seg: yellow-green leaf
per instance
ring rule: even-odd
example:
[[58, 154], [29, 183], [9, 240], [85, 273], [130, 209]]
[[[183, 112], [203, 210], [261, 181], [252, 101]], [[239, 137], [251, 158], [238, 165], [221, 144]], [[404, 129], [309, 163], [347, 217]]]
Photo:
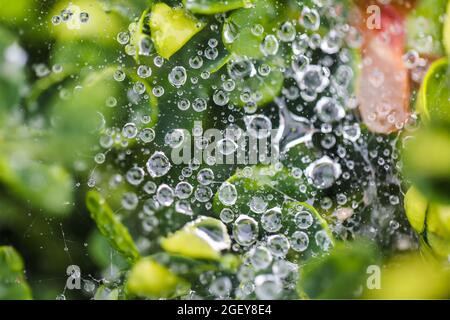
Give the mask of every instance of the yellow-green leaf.
[[413, 9], [409, 11], [406, 21], [407, 48], [415, 50], [421, 55], [442, 56], [443, 52], [442, 40], [443, 24], [442, 17], [447, 5], [447, 0], [419, 0]]
[[181, 8], [172, 8], [163, 3], [158, 3], [152, 6], [150, 24], [151, 36], [157, 51], [164, 58], [168, 59], [181, 48], [196, 34], [204, 28], [205, 24], [194, 17]]
[[202, 14], [209, 15], [214, 14], [221, 13], [244, 7], [251, 5], [251, 1], [247, 0], [224, 0], [226, 1], [220, 0], [183, 0], [184, 6], [190, 11], [197, 14]]
[[189, 288], [189, 284], [184, 280], [180, 278], [168, 269], [150, 258], [144, 258], [136, 263], [133, 267], [128, 277], [126, 287], [129, 294], [143, 297], [154, 298], [169, 298], [174, 296], [180, 292], [184, 292]]
[[435, 234], [438, 236], [446, 239], [450, 247], [450, 206], [441, 204], [433, 203], [429, 207], [427, 217], [427, 231]]
[[414, 230], [420, 234], [424, 231], [425, 225], [425, 221], [428, 204], [427, 200], [415, 187], [411, 187], [407, 192], [404, 199], [405, 212], [410, 223]]
[[426, 121], [434, 120], [450, 122], [450, 90], [448, 90], [450, 83], [450, 78], [448, 70], [448, 58], [443, 58], [434, 62], [430, 67], [423, 81], [419, 94], [416, 107], [417, 112], [421, 114], [422, 118]]
[[377, 290], [367, 290], [365, 298], [374, 299], [444, 299], [448, 297], [448, 293], [450, 289], [450, 282], [449, 274], [444, 271], [442, 267], [428, 262], [418, 255], [413, 255], [409, 256], [400, 256], [400, 258], [394, 258], [381, 273], [381, 287]]
[[201, 217], [195, 221], [187, 224], [180, 230], [169, 236], [161, 241], [161, 246], [168, 252], [181, 255], [187, 257], [201, 259], [219, 260], [221, 251], [230, 248], [231, 241], [227, 232], [225, 225], [219, 220], [207, 217]]

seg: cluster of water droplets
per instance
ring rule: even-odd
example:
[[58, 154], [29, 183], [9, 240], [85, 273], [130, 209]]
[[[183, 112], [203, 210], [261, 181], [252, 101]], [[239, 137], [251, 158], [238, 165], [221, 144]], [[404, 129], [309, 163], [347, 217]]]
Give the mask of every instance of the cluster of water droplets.
[[[88, 186], [102, 186], [107, 192], [121, 194], [119, 208], [125, 210], [124, 217], [136, 216], [139, 221], [141, 250], [149, 250], [158, 239], [149, 239], [149, 235], [176, 230], [204, 215], [211, 215], [223, 222], [232, 242], [228, 245], [224, 237], [215, 239], [213, 233], [198, 229], [199, 234], [221, 250], [225, 248], [244, 257], [236, 276], [226, 276], [205, 271], [198, 281], [208, 289], [208, 294], [217, 298], [231, 297], [273, 299], [295, 291], [301, 258], [326, 254], [332, 247], [331, 235], [344, 238], [353, 237], [359, 232], [372, 236], [375, 230], [362, 230], [357, 212], [376, 202], [377, 188], [383, 187], [383, 182], [377, 182], [375, 174], [379, 166], [391, 178], [395, 177], [397, 154], [392, 143], [381, 137], [376, 138], [381, 147], [371, 147], [365, 139], [360, 121], [355, 111], [357, 104], [351, 87], [355, 76], [351, 50], [360, 45], [358, 32], [344, 23], [337, 22], [325, 33], [319, 32], [323, 17], [337, 19], [337, 13], [326, 9], [330, 1], [316, 1], [314, 9], [304, 6], [298, 19], [281, 22], [275, 30], [266, 30], [258, 23], [251, 28], [252, 35], [263, 36], [259, 49], [264, 58], [280, 55], [286, 63], [280, 66], [244, 56], [233, 56], [226, 63], [218, 85], [214, 84], [210, 96], [200, 94], [212, 76], [204, 67], [212, 62], [220, 61], [219, 35], [212, 37], [197, 50], [192, 50], [185, 61], [168, 61], [157, 55], [150, 39], [144, 35], [136, 41], [136, 23], [117, 35], [117, 42], [123, 46], [125, 55], [147, 57], [138, 63], [131, 77], [120, 65], [112, 76], [116, 82], [128, 84], [127, 98], [137, 97], [168, 99], [172, 111], [160, 110], [160, 114], [173, 111], [174, 124], [181, 118], [216, 111], [214, 120], [224, 126], [223, 137], [217, 143], [217, 151], [225, 156], [235, 154], [240, 149], [239, 138], [244, 134], [257, 140], [268, 138], [277, 129], [276, 142], [280, 144], [281, 158], [275, 170], [287, 170], [302, 204], [266, 181], [264, 192], [252, 186], [252, 179], [272, 180], [270, 176], [257, 178], [251, 165], [239, 168], [240, 179], [234, 180], [216, 168], [213, 162], [200, 163], [195, 157], [187, 164], [175, 165], [170, 152], [183, 145], [189, 137], [183, 128], [166, 121], [163, 127], [153, 127], [150, 113], [104, 130], [98, 142], [103, 151], [97, 153], [94, 160], [98, 166], [108, 166], [104, 177], [98, 177], [95, 170]], [[264, 97], [263, 89], [246, 84], [245, 80], [271, 81], [277, 71], [285, 78], [280, 91], [266, 109], [257, 106]], [[203, 128], [194, 126], [189, 134], [198, 138], [194, 142], [200, 150], [206, 150], [211, 142], [202, 136]], [[223, 39], [226, 45], [237, 40], [238, 30], [230, 23], [224, 23]], [[413, 51], [403, 57], [413, 65], [420, 63]], [[109, 97], [105, 103], [112, 108], [120, 106], [118, 97]], [[393, 208], [400, 205], [398, 197], [385, 194]], [[329, 220], [331, 229], [323, 228], [323, 216]], [[288, 153], [300, 147], [294, 157]], [[384, 219], [378, 211], [375, 219]], [[274, 207], [272, 201], [280, 199]], [[211, 31], [218, 27], [213, 23]], [[201, 293], [191, 292], [193, 297]]]

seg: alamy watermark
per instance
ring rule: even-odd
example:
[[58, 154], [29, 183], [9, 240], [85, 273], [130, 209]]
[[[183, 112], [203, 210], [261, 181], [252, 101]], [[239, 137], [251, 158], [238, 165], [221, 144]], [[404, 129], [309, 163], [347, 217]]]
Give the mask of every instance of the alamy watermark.
[[366, 287], [370, 290], [377, 290], [381, 289], [381, 270], [380, 266], [376, 265], [369, 265], [366, 270], [366, 272], [368, 276], [366, 280]]
[[371, 5], [367, 7], [366, 12], [369, 15], [366, 20], [366, 25], [369, 30], [377, 30], [381, 29], [381, 8], [377, 5]]

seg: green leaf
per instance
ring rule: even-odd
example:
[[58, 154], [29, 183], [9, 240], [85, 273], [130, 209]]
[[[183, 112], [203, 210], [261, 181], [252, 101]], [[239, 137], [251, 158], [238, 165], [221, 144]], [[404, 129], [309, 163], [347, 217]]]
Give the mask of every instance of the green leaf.
[[[22, 91], [26, 81], [24, 67], [27, 57], [26, 53], [19, 45], [15, 38], [10, 32], [0, 28], [0, 108], [0, 112], [11, 109], [19, 103]], [[0, 113], [0, 124], [2, 121]]]
[[112, 248], [108, 240], [103, 236], [102, 236], [98, 230], [94, 229], [91, 233], [88, 239], [88, 249], [89, 255], [94, 263], [101, 269], [105, 269], [111, 266], [111, 264], [121, 269], [127, 268], [129, 265], [125, 259]]
[[172, 8], [163, 3], [158, 3], [153, 5], [151, 10], [150, 25], [151, 37], [158, 53], [167, 60], [176, 52], [180, 49], [197, 33], [202, 30], [205, 24], [194, 17], [181, 8]]
[[3, 12], [0, 16], [0, 21], [3, 23], [11, 23], [11, 24], [24, 21], [29, 17], [30, 12], [36, 10], [37, 3], [33, 0], [18, 0], [13, 3], [6, 1], [0, 1], [0, 12]]
[[208, 15], [226, 12], [251, 5], [252, 0], [183, 0], [184, 6], [190, 11], [196, 14], [203, 14]]
[[426, 214], [428, 206], [428, 201], [415, 187], [411, 187], [407, 192], [404, 198], [404, 202], [405, 210], [407, 217], [410, 223], [414, 230], [420, 234], [424, 231]]
[[304, 266], [301, 270], [301, 274], [298, 286], [299, 294], [305, 294], [312, 299], [349, 299], [358, 297], [357, 291], [361, 286], [365, 286], [367, 267], [377, 262], [377, 254], [374, 247], [368, 243], [364, 242], [355, 242], [353, 243], [341, 243], [337, 244], [330, 254], [324, 257], [311, 259]]
[[415, 133], [414, 137], [410, 139], [403, 152], [403, 158], [404, 162], [403, 171], [421, 193], [431, 201], [446, 204], [450, 203], [450, 196], [448, 192], [450, 185], [450, 129], [448, 125], [440, 125], [436, 123], [431, 127], [426, 127], [421, 129]]
[[[102, 70], [105, 65], [109, 65], [114, 64], [117, 60], [117, 56], [121, 54], [122, 49], [117, 42], [109, 44], [104, 44], [93, 39], [83, 39], [81, 40], [59, 41], [53, 46], [51, 54], [51, 64], [60, 64], [63, 68], [61, 73], [54, 75], [62, 75], [67, 73], [76, 74], [76, 71], [81, 69], [88, 65], [93, 66], [100, 66]], [[42, 79], [50, 78], [48, 76]]]
[[432, 252], [444, 261], [448, 261], [448, 259], [450, 256], [450, 239], [448, 238], [443, 238], [438, 235], [432, 233], [428, 233], [426, 241], [428, 245], [429, 245], [432, 250]]
[[[239, 56], [245, 56], [253, 58], [262, 58], [263, 54], [260, 49], [260, 45], [267, 32], [271, 32], [271, 28], [273, 27], [277, 20], [279, 13], [276, 8], [274, 1], [268, 1], [256, 0], [254, 6], [251, 8], [243, 8], [235, 11], [227, 18], [223, 26], [222, 35], [222, 40], [229, 51]], [[258, 29], [262, 26], [263, 32], [254, 32], [255, 28]]]
[[448, 90], [450, 83], [450, 78], [448, 62], [447, 58], [443, 58], [434, 62], [430, 67], [423, 81], [421, 88], [419, 92], [419, 96], [417, 101], [416, 110], [421, 114], [423, 119], [427, 122], [431, 121], [446, 122], [450, 123], [450, 90]]
[[416, 50], [419, 54], [424, 55], [441, 56], [444, 51], [442, 44], [443, 30], [443, 23], [442, 16], [446, 8], [448, 0], [420, 0], [413, 10], [408, 15], [406, 22], [407, 47], [410, 49]]
[[[62, 10], [67, 9], [71, 11], [72, 15], [67, 22], [56, 25], [49, 24], [49, 27], [58, 41], [71, 41], [75, 40], [79, 41], [83, 39], [90, 39], [96, 42], [105, 44], [110, 43], [115, 43], [117, 34], [127, 27], [127, 21], [122, 16], [115, 12], [106, 12], [101, 2], [99, 1], [94, 2], [86, 0], [80, 0], [75, 3], [66, 0], [64, 1], [58, 1], [50, 11], [46, 21], [51, 21], [52, 17], [60, 14]], [[85, 22], [80, 22], [80, 13], [85, 12], [89, 14], [89, 19]]]
[[428, 210], [426, 223], [427, 225], [427, 233], [431, 232], [431, 233], [444, 239], [448, 242], [450, 248], [450, 206], [435, 203], [431, 203]]
[[104, 10], [108, 12], [112, 11], [116, 12], [125, 18], [131, 20], [134, 18], [138, 17], [140, 13], [148, 7], [149, 3], [151, 4], [154, 1], [150, 0], [135, 0], [131, 1], [127, 0], [100, 0], [103, 5]]
[[147, 257], [140, 260], [134, 265], [129, 274], [126, 284], [127, 293], [137, 296], [151, 298], [170, 298], [181, 294], [182, 293], [186, 293], [190, 286], [188, 282], [179, 277], [171, 271], [151, 258]]
[[115, 215], [103, 197], [96, 191], [88, 191], [86, 198], [86, 204], [92, 218], [95, 222], [102, 235], [106, 237], [113, 248], [130, 261], [132, 262], [137, 260], [140, 256], [137, 248], [128, 230]]
[[450, 206], [428, 201], [415, 187], [411, 187], [405, 195], [405, 210], [409, 221], [414, 229], [421, 236], [421, 248], [423, 252], [431, 251], [436, 256], [448, 259], [450, 252]]
[[52, 165], [38, 162], [34, 159], [30, 158], [26, 151], [22, 150], [17, 150], [17, 144], [14, 150], [9, 150], [10, 153], [4, 154], [0, 157], [0, 182], [7, 186], [9, 190], [13, 192], [13, 195], [20, 198], [24, 201], [30, 201], [33, 206], [37, 208], [42, 208], [47, 213], [54, 215], [62, 215], [70, 212], [73, 199], [73, 182], [72, 178], [66, 169], [56, 164]]
[[196, 259], [201, 259], [220, 260], [220, 251], [229, 249], [231, 242], [226, 226], [219, 220], [207, 217], [200, 217], [200, 218], [187, 224], [180, 230], [162, 240], [161, 245], [164, 250], [168, 252]]
[[24, 265], [22, 259], [15, 249], [9, 246], [0, 246], [0, 300], [28, 300], [32, 299], [31, 291], [24, 277]]
[[[150, 116], [150, 123], [139, 122], [138, 129], [145, 127], [152, 127], [158, 120], [158, 106], [156, 98], [150, 94], [151, 89], [147, 82], [140, 81], [145, 88], [146, 94], [139, 95], [133, 91], [133, 86], [138, 80], [137, 75], [127, 70], [120, 70], [128, 76], [121, 82], [114, 80], [113, 76], [118, 69], [111, 65], [101, 71], [83, 73], [80, 80], [72, 80], [64, 82], [60, 92], [54, 93], [46, 104], [52, 120], [52, 129], [46, 136], [42, 137], [43, 149], [42, 156], [51, 159], [59, 159], [69, 166], [73, 166], [74, 156], [84, 157], [93, 156], [93, 146], [98, 145], [99, 135], [105, 133], [106, 126], [121, 126], [125, 123], [130, 122], [145, 115]], [[122, 148], [122, 143], [125, 139], [120, 132], [113, 131], [110, 138], [115, 139], [114, 148]], [[128, 147], [135, 143], [138, 139], [130, 139], [126, 141]], [[107, 104], [112, 98], [116, 105], [110, 108]], [[128, 104], [133, 106], [132, 110], [121, 107]]]
[[[252, 105], [262, 106], [270, 102], [280, 94], [284, 81], [284, 76], [277, 66], [272, 66], [270, 73], [264, 76], [257, 74], [248, 78], [240, 79], [236, 79], [236, 89], [230, 94], [230, 100], [237, 105], [244, 106], [249, 104]], [[252, 96], [248, 101], [242, 102], [241, 95], [246, 92]], [[228, 63], [233, 64], [233, 59]]]

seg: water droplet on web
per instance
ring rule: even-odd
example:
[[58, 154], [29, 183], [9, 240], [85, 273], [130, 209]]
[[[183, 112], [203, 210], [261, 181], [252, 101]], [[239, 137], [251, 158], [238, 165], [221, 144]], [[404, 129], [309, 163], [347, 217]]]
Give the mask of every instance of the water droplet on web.
[[115, 71], [113, 76], [116, 81], [120, 82], [124, 80], [125, 80], [126, 74], [121, 70], [117, 70]]
[[285, 21], [280, 27], [277, 33], [278, 38], [282, 41], [285, 42], [291, 42], [295, 39], [296, 35], [296, 32], [295, 27], [292, 22], [288, 21]]
[[235, 241], [239, 244], [243, 246], [249, 246], [257, 240], [258, 236], [258, 223], [252, 218], [246, 215], [240, 215], [236, 220], [233, 225], [233, 234]]
[[171, 129], [165, 136], [165, 140], [164, 140], [166, 145], [171, 147], [172, 148], [176, 148], [180, 147], [183, 143], [185, 139], [185, 134], [183, 130], [181, 129]]
[[230, 223], [234, 221], [235, 216], [234, 212], [230, 209], [229, 208], [225, 208], [221, 210], [220, 215], [220, 219], [225, 223]]
[[142, 168], [138, 167], [132, 167], [134, 168], [129, 169], [126, 174], [126, 180], [132, 185], [139, 185], [143, 180], [145, 175], [145, 171]]
[[208, 168], [206, 168], [201, 170], [200, 170], [197, 175], [197, 180], [200, 184], [204, 185], [208, 185], [214, 182], [214, 174], [212, 170]]
[[138, 136], [140, 140], [144, 143], [149, 143], [153, 141], [155, 137], [155, 133], [153, 129], [151, 128], [145, 128], [140, 131]]
[[315, 241], [318, 246], [324, 251], [328, 251], [331, 247], [332, 246], [332, 242], [325, 230], [321, 230], [315, 233]]
[[135, 138], [138, 132], [136, 125], [133, 123], [129, 123], [125, 124], [122, 130], [122, 136], [128, 139], [132, 139]]
[[341, 166], [326, 156], [325, 156], [320, 159], [313, 162], [306, 168], [305, 172], [306, 176], [310, 179], [313, 185], [319, 189], [326, 189], [331, 187], [339, 177], [341, 174]]
[[313, 31], [317, 31], [319, 29], [320, 23], [320, 16], [317, 10], [315, 9], [311, 9], [305, 6], [302, 11], [301, 14], [299, 21], [301, 25], [305, 28]]
[[175, 190], [175, 195], [180, 199], [186, 199], [190, 197], [193, 191], [193, 188], [191, 184], [187, 182], [180, 182], [176, 185]]
[[308, 248], [309, 244], [309, 238], [307, 234], [305, 232], [301, 231], [297, 231], [292, 234], [292, 235], [290, 239], [291, 247], [294, 250], [298, 252], [302, 252], [306, 250]]
[[296, 226], [300, 229], [307, 229], [312, 226], [314, 219], [313, 221], [313, 217], [310, 212], [304, 209], [301, 209], [301, 211], [297, 212], [294, 217]]
[[259, 247], [254, 247], [250, 252], [250, 260], [253, 266], [256, 270], [262, 270], [268, 268], [271, 264], [273, 260], [272, 254], [271, 253], [266, 247], [262, 246], [257, 246]]
[[246, 125], [248, 133], [253, 137], [257, 138], [258, 139], [266, 138], [271, 135], [272, 123], [271, 121], [267, 116], [263, 115], [254, 115], [252, 116], [246, 116], [244, 117], [244, 121]]
[[262, 197], [258, 196], [253, 196], [251, 199], [249, 204], [250, 210], [254, 212], [259, 214], [264, 212], [267, 208], [267, 203]]
[[234, 205], [237, 199], [237, 193], [236, 188], [233, 184], [226, 182], [219, 187], [218, 193], [218, 197], [222, 204], [227, 205], [225, 206], [230, 206]]
[[147, 170], [151, 176], [151, 177], [155, 178], [156, 177], [161, 177], [167, 174], [168, 172], [171, 168], [171, 164], [169, 160], [163, 152], [157, 151], [150, 157], [146, 164]]
[[158, 188], [157, 190], [156, 197], [157, 201], [163, 206], [169, 206], [173, 203], [174, 199], [174, 193], [173, 189], [169, 186], [165, 184], [161, 184]]
[[273, 235], [268, 237], [267, 244], [268, 248], [273, 255], [277, 257], [285, 257], [288, 252], [290, 248], [290, 244], [289, 241], [286, 236], [285, 236], [281, 234], [276, 234], [278, 235]]
[[212, 198], [213, 194], [213, 193], [210, 187], [203, 185], [201, 185], [197, 187], [194, 193], [195, 199], [200, 202], [203, 203], [207, 202]]
[[143, 188], [144, 192], [148, 194], [154, 194], [156, 192], [157, 186], [153, 181], [148, 181], [144, 184]]
[[261, 224], [264, 230], [268, 232], [272, 233], [276, 232], [280, 230], [282, 226], [282, 216], [281, 209], [277, 207], [267, 210], [261, 217]]
[[129, 41], [130, 40], [130, 36], [128, 32], [119, 32], [117, 36], [117, 41], [122, 45], [126, 45]]
[[238, 146], [233, 140], [229, 139], [222, 139], [217, 142], [217, 151], [222, 154], [224, 155], [228, 155], [232, 154], [237, 151]]
[[216, 105], [221, 106], [225, 106], [229, 101], [229, 95], [226, 91], [220, 90], [216, 90], [213, 95], [213, 100]]
[[169, 74], [168, 78], [170, 83], [174, 86], [177, 87], [184, 85], [187, 79], [187, 75], [186, 70], [184, 67], [180, 66], [177, 66], [173, 68]]
[[267, 35], [261, 44], [261, 52], [266, 56], [272, 55], [276, 55], [278, 51], [279, 47], [278, 39], [273, 35]]
[[341, 120], [345, 115], [345, 110], [335, 99], [327, 97], [322, 97], [317, 103], [315, 107], [316, 114], [321, 121], [326, 122], [335, 122]]
[[151, 68], [145, 65], [140, 65], [137, 70], [137, 75], [141, 78], [147, 78], [151, 76], [152, 72]]
[[180, 110], [184, 111], [188, 109], [189, 109], [190, 105], [190, 101], [187, 99], [183, 98], [178, 101], [177, 105]]
[[282, 284], [278, 277], [271, 274], [265, 275], [258, 275], [255, 279], [255, 292], [258, 298], [262, 300], [272, 300], [278, 297], [282, 290]]
[[197, 55], [192, 57], [189, 60], [189, 64], [191, 68], [196, 69], [200, 69], [203, 65], [203, 58], [201, 56]]
[[135, 209], [137, 207], [139, 200], [137, 196], [134, 192], [127, 192], [123, 194], [121, 201], [123, 208], [130, 211]]

